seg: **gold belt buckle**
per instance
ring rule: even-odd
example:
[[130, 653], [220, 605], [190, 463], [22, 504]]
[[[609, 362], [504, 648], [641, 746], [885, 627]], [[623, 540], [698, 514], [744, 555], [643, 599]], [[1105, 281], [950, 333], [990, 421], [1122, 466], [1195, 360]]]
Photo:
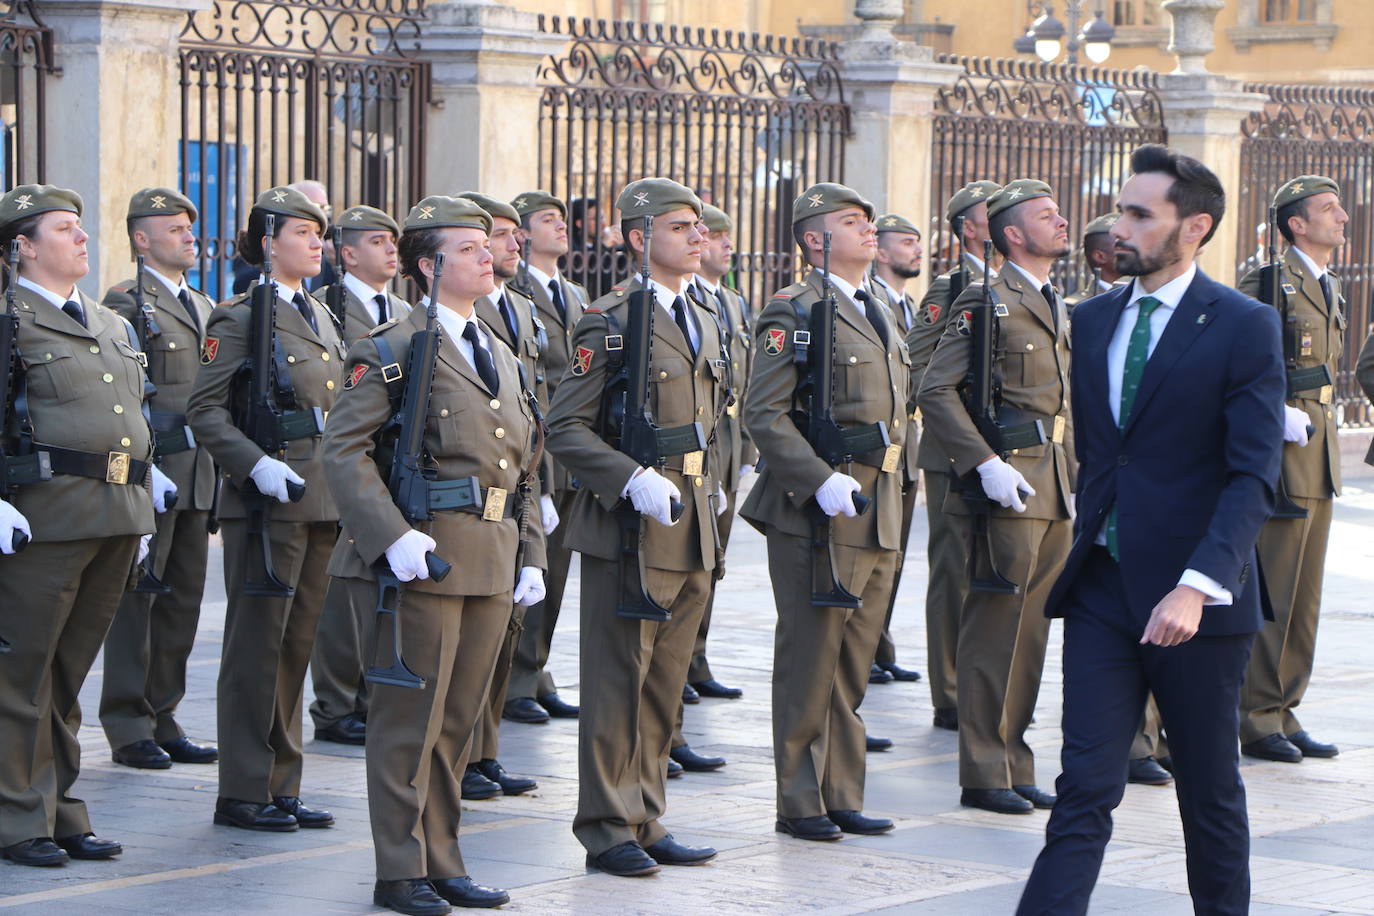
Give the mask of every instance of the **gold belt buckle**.
[[683, 468], [682, 473], [686, 476], [699, 476], [703, 473], [704, 459], [704, 453], [700, 450], [696, 450], [683, 455]]
[[1066, 428], [1066, 418], [1061, 414], [1054, 417], [1052, 436], [1052, 441], [1057, 444], [1063, 444]]
[[883, 461], [881, 467], [881, 471], [887, 473], [892, 473], [898, 470], [902, 449], [900, 444], [893, 443], [886, 447]]
[[486, 493], [486, 498], [483, 509], [482, 518], [488, 521], [500, 521], [503, 517], [508, 491], [502, 488], [488, 487]]
[[1333, 398], [1333, 385], [1324, 385], [1320, 388], [1319, 395], [1319, 402], [1324, 405], [1327, 405], [1331, 403]]
[[110, 451], [107, 458], [106, 479], [107, 483], [123, 485], [128, 483], [130, 466], [130, 454], [116, 451]]

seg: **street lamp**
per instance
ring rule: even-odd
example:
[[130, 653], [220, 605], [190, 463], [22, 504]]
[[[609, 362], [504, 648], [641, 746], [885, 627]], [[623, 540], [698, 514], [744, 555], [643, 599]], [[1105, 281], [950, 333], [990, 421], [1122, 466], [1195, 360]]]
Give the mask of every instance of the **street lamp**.
[[1064, 49], [1065, 34], [1071, 36], [1067, 43], [1067, 63], [1077, 64], [1077, 52], [1081, 48], [1088, 59], [1097, 64], [1105, 62], [1110, 55], [1114, 29], [1104, 18], [1100, 8], [1094, 12], [1094, 18], [1079, 31], [1079, 23], [1083, 5], [1088, 0], [1066, 0], [1067, 28], [1054, 16], [1051, 4], [1043, 3], [1041, 15], [1036, 19], [1023, 37], [1016, 42], [1015, 47], [1018, 52], [1034, 52], [1043, 62], [1053, 62]]

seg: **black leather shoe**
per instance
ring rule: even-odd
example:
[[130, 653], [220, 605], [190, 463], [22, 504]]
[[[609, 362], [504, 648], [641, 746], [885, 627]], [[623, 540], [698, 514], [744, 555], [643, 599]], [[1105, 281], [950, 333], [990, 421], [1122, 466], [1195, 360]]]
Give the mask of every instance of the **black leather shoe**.
[[461, 782], [461, 799], [466, 800], [486, 800], [502, 794], [502, 788], [498, 783], [488, 778], [479, 770], [476, 764], [467, 764]]
[[672, 779], [681, 777], [685, 771], [683, 766], [670, 757], [667, 762], [666, 778]]
[[776, 832], [783, 833], [798, 839], [816, 841], [832, 841], [842, 838], [842, 829], [825, 814], [799, 818], [790, 818], [778, 817], [775, 824]]
[[52, 867], [66, 865], [70, 856], [49, 837], [29, 839], [0, 849], [0, 856], [21, 865], [40, 867]]
[[57, 838], [53, 841], [65, 851], [71, 859], [90, 860], [100, 860], [112, 858], [122, 853], [122, 845], [118, 842], [101, 839], [89, 832], [83, 834]]
[[135, 768], [156, 769], [166, 769], [172, 766], [173, 759], [151, 739], [144, 739], [124, 746], [113, 751], [112, 758], [115, 763]]
[[679, 843], [669, 834], [644, 850], [652, 859], [662, 865], [677, 866], [695, 866], [704, 864], [717, 856], [717, 850], [708, 846], [695, 847]]
[[1333, 744], [1320, 742], [1314, 739], [1303, 729], [1293, 734], [1287, 736], [1287, 740], [1299, 750], [1304, 757], [1333, 758], [1337, 756], [1339, 752], [1338, 748]]
[[1054, 808], [1058, 796], [1044, 791], [1033, 785], [1013, 786], [1013, 790], [1016, 794], [1030, 802], [1036, 808], [1046, 810]]
[[742, 697], [743, 693], [741, 688], [727, 686], [714, 679], [708, 679], [690, 684], [701, 697], [724, 699], [736, 699]]
[[1160, 765], [1159, 766], [1171, 774], [1174, 772], [1174, 767], [1171, 755], [1168, 755], [1156, 758], [1156, 762]]
[[1138, 784], [1162, 786], [1170, 783], [1173, 778], [1169, 772], [1159, 765], [1155, 758], [1149, 756], [1130, 760], [1128, 768], [1128, 782]]
[[542, 724], [548, 722], [550, 715], [534, 698], [522, 697], [506, 701], [503, 710], [503, 718], [512, 721], [527, 724]]
[[958, 717], [957, 708], [935, 708], [933, 718], [933, 725], [938, 728], [954, 731], [958, 731]]
[[423, 878], [395, 880], [377, 880], [374, 886], [374, 904], [410, 916], [442, 916], [451, 912], [451, 908], [435, 891], [429, 881]]
[[333, 827], [335, 820], [331, 812], [321, 809], [312, 809], [303, 804], [299, 797], [274, 797], [273, 801], [275, 806], [293, 816], [301, 828], [315, 829]]
[[183, 736], [173, 741], [160, 743], [160, 747], [171, 759], [174, 763], [197, 764], [207, 764], [217, 762], [219, 757], [217, 748], [211, 746], [194, 744], [189, 738]]
[[510, 896], [506, 891], [478, 884], [468, 875], [454, 878], [440, 879], [432, 879], [430, 883], [439, 896], [454, 906], [469, 908], [492, 908], [502, 906], [510, 901]]
[[538, 784], [533, 778], [518, 776], [508, 773], [496, 759], [480, 760], [475, 766], [478, 772], [488, 780], [499, 785], [501, 792], [506, 795], [519, 795], [537, 788]]
[[563, 701], [556, 692], [540, 696], [536, 702], [551, 716], [557, 718], [578, 718], [580, 707]]
[[893, 681], [893, 675], [875, 663], [870, 666], [869, 684], [885, 684]]
[[327, 727], [321, 728], [316, 728], [314, 735], [316, 741], [327, 741], [346, 745], [361, 746], [365, 744], [366, 732], [366, 723], [356, 715], [350, 713]]
[[845, 833], [865, 835], [875, 835], [885, 833], [894, 828], [894, 823], [890, 818], [870, 817], [857, 810], [833, 810], [826, 813], [829, 819]]
[[964, 806], [977, 808], [1003, 814], [1030, 814], [1034, 809], [1033, 804], [1011, 789], [979, 789], [963, 788], [961, 794], [960, 804]]
[[870, 752], [888, 750], [894, 745], [891, 739], [866, 735], [866, 750]]
[[692, 705], [700, 703], [700, 696], [694, 688], [689, 684], [684, 684], [682, 694], [682, 700], [684, 704]]
[[213, 820], [216, 825], [237, 827], [243, 829], [273, 832], [289, 832], [297, 830], [300, 825], [294, 816], [273, 804], [245, 801], [221, 797], [217, 799], [215, 812]]
[[661, 870], [660, 864], [635, 842], [628, 841], [617, 845], [597, 855], [588, 854], [586, 860], [587, 867], [595, 868], [612, 875], [627, 877], [639, 877], [654, 874]]
[[698, 754], [688, 745], [681, 745], [670, 750], [670, 759], [681, 765], [684, 770], [695, 772], [707, 772], [716, 770], [724, 766], [727, 762], [725, 758]]
[[1243, 754], [1250, 757], [1278, 762], [1299, 763], [1303, 757], [1302, 751], [1281, 734], [1275, 733], [1253, 742], [1243, 744], [1241, 748]]
[[916, 682], [921, 680], [921, 676], [919, 672], [911, 669], [904, 668], [894, 662], [889, 663], [880, 663], [879, 667], [890, 675], [895, 681], [908, 682]]

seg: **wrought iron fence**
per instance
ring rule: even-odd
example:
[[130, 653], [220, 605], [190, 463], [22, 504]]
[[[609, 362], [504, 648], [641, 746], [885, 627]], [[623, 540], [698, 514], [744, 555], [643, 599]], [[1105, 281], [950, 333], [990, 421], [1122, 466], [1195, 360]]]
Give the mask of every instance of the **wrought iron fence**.
[[540, 17], [540, 30], [569, 38], [567, 51], [549, 58], [539, 72], [544, 85], [539, 130], [541, 184], [571, 202], [569, 275], [598, 295], [628, 273], [626, 256], [615, 236], [602, 232], [612, 226], [614, 198], [627, 182], [641, 177], [666, 176], [688, 185], [735, 218], [738, 284], [755, 305], [796, 276], [798, 260], [790, 234], [790, 207], [795, 195], [815, 180], [843, 180], [843, 142], [849, 131], [849, 116], [833, 43], [637, 23]]
[[1335, 407], [1338, 422], [1345, 426], [1374, 425], [1369, 404], [1354, 377], [1359, 348], [1372, 327], [1371, 299], [1374, 295], [1374, 210], [1374, 91], [1324, 86], [1247, 84], [1246, 91], [1267, 94], [1270, 102], [1264, 109], [1249, 116], [1242, 126], [1241, 173], [1245, 178], [1235, 207], [1241, 228], [1236, 255], [1238, 276], [1264, 261], [1267, 209], [1275, 191], [1283, 182], [1302, 174], [1324, 174], [1336, 180], [1342, 188], [1342, 204], [1349, 214], [1346, 245], [1337, 251], [1332, 267], [1340, 277], [1346, 302], [1347, 331], [1336, 384]]
[[41, 20], [36, 0], [11, 0], [0, 4], [0, 127], [3, 131], [3, 191], [27, 183], [43, 183], [46, 179], [46, 77], [54, 72], [52, 31]]
[[336, 210], [363, 203], [396, 213], [418, 198], [424, 179], [423, 136], [430, 84], [428, 64], [408, 56], [415, 46], [425, 19], [425, 0], [216, 0], [211, 9], [189, 13], [180, 41], [181, 122], [180, 184], [200, 210], [202, 247], [196, 280], [215, 296], [225, 297], [231, 289], [235, 233], [256, 193], [274, 185], [306, 179], [322, 181]]

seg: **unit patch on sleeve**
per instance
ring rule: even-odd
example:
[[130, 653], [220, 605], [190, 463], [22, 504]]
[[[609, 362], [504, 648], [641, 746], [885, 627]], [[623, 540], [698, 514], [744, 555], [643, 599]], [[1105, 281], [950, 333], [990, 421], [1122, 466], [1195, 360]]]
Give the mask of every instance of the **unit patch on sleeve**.
[[220, 342], [218, 338], [214, 337], [206, 337], [202, 346], [201, 361], [202, 364], [211, 364], [216, 358]]
[[358, 364], [352, 368], [344, 382], [343, 388], [346, 390], [354, 388], [367, 372], [369, 368], [366, 364]]
[[569, 370], [574, 375], [580, 376], [586, 374], [590, 368], [593, 356], [593, 351], [589, 348], [582, 346], [578, 346], [573, 356]]
[[771, 355], [776, 355], [782, 352], [786, 341], [786, 333], [784, 329], [778, 328], [769, 328], [764, 343], [765, 352]]

